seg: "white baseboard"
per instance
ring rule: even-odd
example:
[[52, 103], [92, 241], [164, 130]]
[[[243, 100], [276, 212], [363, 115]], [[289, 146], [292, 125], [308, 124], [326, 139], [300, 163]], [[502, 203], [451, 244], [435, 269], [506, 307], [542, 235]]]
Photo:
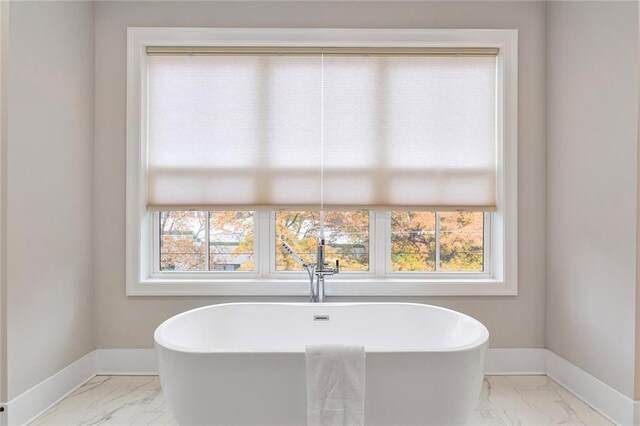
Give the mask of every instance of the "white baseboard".
[[38, 384], [9, 401], [5, 406], [3, 423], [11, 426], [26, 424], [54, 405], [96, 375], [95, 360], [95, 350], [84, 356]]
[[[548, 375], [595, 409], [614, 422], [625, 426], [640, 425], [640, 401], [636, 402], [612, 388], [565, 359], [546, 349], [534, 348], [491, 348], [487, 352], [486, 375]], [[12, 425], [23, 425], [36, 417], [83, 384], [95, 375], [147, 375], [158, 374], [154, 349], [96, 349], [7, 403], [3, 416], [4, 424]]]
[[547, 351], [547, 375], [613, 422], [620, 425], [634, 425], [639, 424], [640, 418], [634, 419], [635, 413], [638, 403], [598, 379], [567, 360], [550, 351]]

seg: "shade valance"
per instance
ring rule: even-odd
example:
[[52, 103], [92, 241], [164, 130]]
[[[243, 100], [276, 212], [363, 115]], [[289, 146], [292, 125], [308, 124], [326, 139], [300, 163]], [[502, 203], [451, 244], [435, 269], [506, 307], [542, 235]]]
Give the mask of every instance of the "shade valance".
[[496, 52], [444, 52], [409, 50], [401, 52], [383, 51], [272, 52], [232, 51], [185, 54], [171, 50], [148, 52], [148, 85], [147, 206], [151, 210], [202, 209], [223, 210], [290, 209], [370, 209], [493, 210], [496, 205]]

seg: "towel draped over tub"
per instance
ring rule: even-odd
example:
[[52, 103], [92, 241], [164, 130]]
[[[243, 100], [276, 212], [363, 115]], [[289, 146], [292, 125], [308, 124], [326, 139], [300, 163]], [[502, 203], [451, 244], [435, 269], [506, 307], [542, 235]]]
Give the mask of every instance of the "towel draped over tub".
[[314, 345], [306, 347], [307, 416], [307, 426], [364, 426], [365, 367], [365, 352], [363, 346], [336, 345]]

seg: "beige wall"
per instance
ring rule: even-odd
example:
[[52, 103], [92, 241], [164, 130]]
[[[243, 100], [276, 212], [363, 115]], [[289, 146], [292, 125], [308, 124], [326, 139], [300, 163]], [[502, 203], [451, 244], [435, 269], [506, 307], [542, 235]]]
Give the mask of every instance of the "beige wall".
[[[636, 273], [635, 316], [636, 320], [635, 329], [635, 368], [634, 381], [635, 379], [634, 394], [635, 400], [640, 400], [640, 196], [637, 196], [636, 205]], [[639, 106], [637, 121], [637, 146], [640, 146], [640, 108]], [[640, 66], [637, 71], [637, 78], [639, 82], [638, 87], [638, 104], [640, 107]], [[636, 166], [636, 174], [637, 179], [636, 188], [640, 190], [640, 169]], [[636, 48], [640, 58], [640, 27], [637, 36], [637, 44]], [[640, 165], [640, 149], [637, 149], [636, 165]], [[638, 21], [640, 24], [640, 6], [638, 9]]]
[[8, 399], [12, 398], [58, 371], [94, 348], [92, 268], [92, 181], [94, 102], [94, 47], [93, 4], [82, 2], [12, 2], [10, 9], [8, 87], [7, 206], [7, 231], [6, 240], [8, 309], [7, 313]]
[[0, 401], [7, 401], [7, 373], [6, 352], [7, 348], [6, 341], [7, 324], [6, 317], [7, 310], [6, 259], [6, 178], [7, 116], [7, 70], [8, 62], [9, 2], [1, 2], [0, 7]]
[[548, 234], [547, 347], [628, 396], [633, 397], [634, 374], [636, 225], [637, 169], [638, 69], [638, 14], [636, 2], [556, 2], [548, 5]]
[[520, 63], [519, 144], [519, 252], [519, 297], [406, 298], [446, 306], [474, 315], [489, 327], [492, 347], [545, 347], [545, 285], [546, 177], [546, 5], [542, 2], [376, 2], [372, 3], [314, 2], [283, 3], [273, 2], [182, 2], [100, 2], [96, 4], [96, 108], [94, 244], [94, 273], [97, 346], [103, 348], [125, 348], [152, 347], [152, 332], [160, 322], [172, 315], [190, 308], [232, 299], [228, 298], [125, 297], [125, 144], [126, 28], [132, 26], [273, 27], [477, 28], [519, 28]]

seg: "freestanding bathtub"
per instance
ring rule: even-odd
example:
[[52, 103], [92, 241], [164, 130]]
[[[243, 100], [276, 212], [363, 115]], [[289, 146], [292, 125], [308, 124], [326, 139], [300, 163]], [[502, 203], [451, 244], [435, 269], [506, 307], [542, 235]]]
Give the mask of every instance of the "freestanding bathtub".
[[369, 425], [463, 425], [475, 405], [482, 386], [488, 331], [480, 322], [461, 313], [428, 305], [401, 303], [235, 303], [209, 306], [189, 311], [170, 318], [156, 329], [155, 338], [162, 387], [176, 420], [183, 425], [305, 425], [306, 421], [305, 345], [328, 343], [365, 345], [366, 356], [365, 423]]

